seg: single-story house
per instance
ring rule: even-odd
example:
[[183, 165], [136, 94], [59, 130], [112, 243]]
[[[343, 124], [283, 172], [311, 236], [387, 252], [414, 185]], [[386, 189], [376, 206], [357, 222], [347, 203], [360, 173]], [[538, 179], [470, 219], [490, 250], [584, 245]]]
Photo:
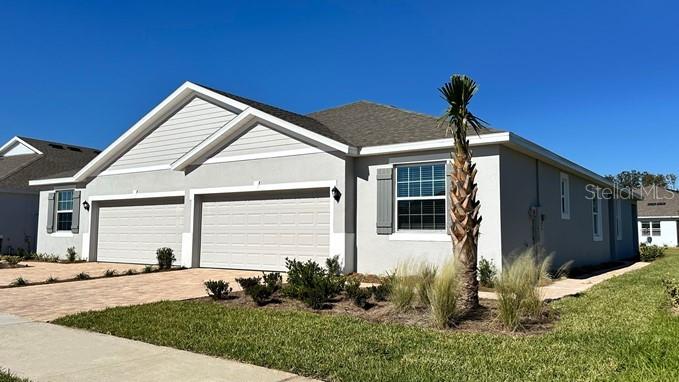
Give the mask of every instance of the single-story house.
[[14, 253], [21, 250], [32, 251], [36, 250], [39, 195], [41, 189], [52, 189], [52, 186], [34, 187], [29, 187], [29, 180], [42, 177], [58, 177], [66, 171], [74, 173], [95, 157], [100, 152], [93, 149], [55, 142], [15, 136], [0, 147], [0, 254]]
[[672, 190], [660, 187], [651, 186], [642, 188], [640, 192], [644, 199], [638, 202], [638, 226], [640, 242], [652, 245], [668, 246], [673, 247], [679, 246], [679, 192]]
[[[38, 251], [59, 254], [74, 245], [83, 258], [91, 261], [154, 263], [157, 247], [171, 247], [182, 266], [266, 270], [284, 270], [285, 257], [323, 261], [330, 256], [339, 256], [347, 272], [384, 273], [403, 260], [414, 258], [437, 263], [451, 255], [451, 241], [446, 232], [447, 168], [453, 141], [438, 125], [437, 118], [384, 105], [362, 101], [303, 115], [187, 81], [78, 172], [64, 177], [32, 180], [30, 185], [52, 188], [41, 192]], [[511, 132], [487, 128], [478, 135], [468, 134], [478, 172], [477, 178], [482, 219], [478, 254], [499, 266], [512, 252], [539, 244], [554, 253], [556, 265], [573, 259], [576, 265], [588, 265], [636, 256], [636, 200], [589, 200], [588, 186], [613, 187], [606, 179]]]

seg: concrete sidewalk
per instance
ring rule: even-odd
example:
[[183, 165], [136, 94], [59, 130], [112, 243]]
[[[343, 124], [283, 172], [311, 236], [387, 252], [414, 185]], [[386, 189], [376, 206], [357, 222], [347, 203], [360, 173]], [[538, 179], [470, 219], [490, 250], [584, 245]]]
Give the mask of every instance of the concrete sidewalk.
[[18, 376], [28, 378], [34, 382], [53, 381], [161, 381], [165, 382], [178, 381], [275, 381], [298, 382], [311, 380], [289, 373], [232, 361], [91, 332], [68, 328], [46, 323], [29, 321], [15, 316], [0, 313], [0, 368], [8, 369]]
[[[626, 267], [617, 269], [584, 279], [569, 278], [558, 280], [546, 286], [540, 288], [542, 298], [545, 300], [554, 300], [569, 296], [575, 295], [584, 292], [593, 286], [604, 281], [617, 276], [642, 268], [650, 264], [645, 262], [636, 262]], [[485, 299], [497, 299], [497, 295], [493, 292], [479, 292], [479, 297]]]

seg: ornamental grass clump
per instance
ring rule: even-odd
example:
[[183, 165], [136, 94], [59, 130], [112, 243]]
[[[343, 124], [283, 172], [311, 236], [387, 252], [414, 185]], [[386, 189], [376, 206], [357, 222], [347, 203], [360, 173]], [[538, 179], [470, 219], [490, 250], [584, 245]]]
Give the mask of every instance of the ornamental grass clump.
[[411, 260], [406, 260], [398, 263], [392, 275], [390, 301], [393, 303], [397, 310], [404, 311], [408, 310], [414, 305], [416, 294], [416, 289], [418, 285], [418, 275], [417, 275], [419, 267]]
[[545, 306], [540, 294], [539, 287], [542, 282], [550, 277], [548, 273], [551, 262], [551, 256], [543, 257], [540, 252], [533, 249], [529, 249], [520, 254], [511, 261], [504, 265], [502, 271], [494, 282], [499, 305], [499, 318], [504, 327], [512, 331], [521, 328], [523, 319], [531, 317], [536, 318], [542, 314]]
[[451, 258], [436, 272], [429, 286], [427, 293], [432, 320], [437, 327], [442, 328], [446, 328], [451, 327], [460, 315], [460, 310], [458, 304], [460, 297], [461, 290], [460, 279], [460, 268], [459, 263], [455, 258]]
[[417, 283], [416, 287], [419, 303], [424, 306], [429, 306], [430, 302], [429, 295], [428, 295], [437, 274], [437, 268], [434, 266], [425, 262], [420, 263], [417, 275]]

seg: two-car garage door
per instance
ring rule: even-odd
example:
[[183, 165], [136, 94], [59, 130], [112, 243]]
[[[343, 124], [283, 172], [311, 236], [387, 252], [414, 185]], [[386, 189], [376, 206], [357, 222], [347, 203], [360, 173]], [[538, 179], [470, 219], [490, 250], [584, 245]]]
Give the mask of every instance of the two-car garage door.
[[280, 271], [285, 270], [285, 258], [289, 257], [304, 261], [310, 259], [323, 264], [329, 253], [330, 211], [329, 199], [327, 190], [319, 191], [299, 191], [262, 194], [258, 193], [206, 197], [202, 204], [201, 245], [200, 266], [205, 267], [266, 270]]
[[[323, 264], [329, 253], [331, 206], [327, 189], [321, 190], [304, 190], [213, 195], [198, 198], [202, 210], [196, 239], [200, 239], [200, 267], [285, 271], [285, 257], [291, 257], [303, 261], [311, 259]], [[179, 264], [181, 254], [185, 204], [183, 198], [103, 202], [98, 205], [97, 261], [156, 264], [155, 252], [158, 247], [172, 247]]]
[[184, 227], [184, 204], [182, 198], [174, 199], [151, 200], [127, 202], [108, 202], [101, 205], [98, 210], [99, 217], [97, 247], [97, 260], [104, 262], [115, 262], [153, 264], [157, 262], [156, 257], [156, 250], [161, 247], [172, 247], [178, 262], [181, 256], [182, 234]]

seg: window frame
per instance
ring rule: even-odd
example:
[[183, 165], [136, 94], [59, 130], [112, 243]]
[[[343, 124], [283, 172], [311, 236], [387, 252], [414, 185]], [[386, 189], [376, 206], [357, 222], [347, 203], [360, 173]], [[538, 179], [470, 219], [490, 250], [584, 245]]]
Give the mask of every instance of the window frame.
[[[641, 236], [642, 236], [646, 237], [651, 236], [651, 221], [642, 221], [640, 222], [641, 226]], [[647, 228], [644, 228], [644, 225], [647, 225]]]
[[[658, 237], [662, 236], [662, 234], [661, 221], [659, 220], [652, 221], [654, 220], [650, 221], [649, 222], [650, 232], [650, 236], [653, 237]], [[657, 234], [654, 234], [654, 223], [657, 223]]]
[[[393, 234], [413, 234], [417, 235], [436, 234], [446, 234], [447, 232], [448, 193], [448, 189], [446, 167], [448, 161], [442, 160], [434, 160], [436, 161], [416, 162], [400, 163], [392, 165], [394, 174], [393, 181], [394, 186], [393, 197], [393, 212], [394, 216], [393, 223], [394, 225]], [[429, 166], [444, 165], [444, 195], [398, 197], [398, 172], [399, 168], [403, 168]], [[444, 200], [444, 229], [438, 229], [435, 228], [431, 229], [422, 228], [418, 229], [399, 228], [399, 224], [398, 201], [411, 201], [413, 200]], [[434, 179], [432, 173], [432, 181]]]
[[570, 213], [571, 209], [570, 198], [570, 183], [568, 174], [562, 172], [560, 175], [560, 184], [559, 182], [560, 189], [560, 199], [559, 199], [561, 215], [562, 220], [570, 220]]
[[[54, 232], [60, 233], [67, 232], [71, 232], [72, 230], [73, 219], [74, 207], [73, 202], [73, 198], [75, 191], [74, 189], [65, 189], [61, 190], [55, 190], [55, 213], [54, 228]], [[67, 192], [71, 192], [71, 209], [60, 209], [60, 195]], [[68, 229], [59, 229], [59, 214], [60, 215], [71, 214], [71, 220]]]
[[[591, 215], [593, 241], [603, 241], [603, 225], [602, 206], [601, 199], [598, 194], [599, 190], [597, 188], [597, 192], [592, 200]], [[595, 205], [596, 207], [596, 213], [595, 210]]]

